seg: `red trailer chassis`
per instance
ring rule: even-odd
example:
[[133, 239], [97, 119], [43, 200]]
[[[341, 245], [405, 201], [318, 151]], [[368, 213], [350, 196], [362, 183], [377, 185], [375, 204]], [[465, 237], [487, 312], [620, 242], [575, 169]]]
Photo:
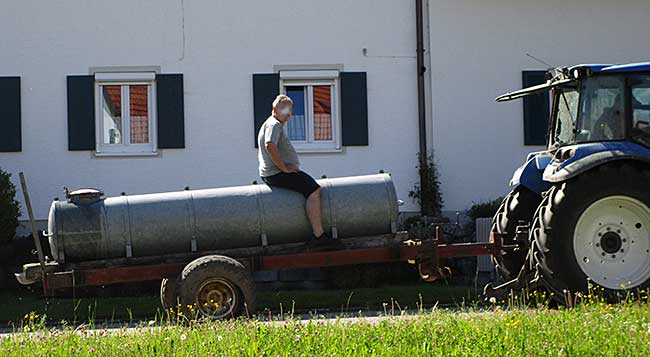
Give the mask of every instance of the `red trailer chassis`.
[[199, 257], [209, 255], [223, 255], [231, 257], [241, 262], [252, 272], [259, 271], [272, 271], [305, 268], [315, 268], [377, 263], [406, 262], [416, 265], [423, 280], [430, 282], [447, 277], [449, 269], [440, 265], [440, 258], [498, 255], [502, 252], [498, 239], [485, 243], [469, 243], [445, 244], [442, 227], [437, 226], [435, 238], [420, 240], [409, 240], [406, 231], [388, 235], [343, 239], [339, 249], [320, 251], [306, 251], [303, 243], [290, 244], [272, 247], [223, 250], [151, 257], [99, 260], [77, 263], [59, 264], [55, 262], [36, 263], [26, 265], [22, 273], [16, 274], [17, 278], [23, 283], [42, 281], [45, 294], [53, 289], [83, 286], [97, 286], [158, 280], [177, 276], [189, 262]]

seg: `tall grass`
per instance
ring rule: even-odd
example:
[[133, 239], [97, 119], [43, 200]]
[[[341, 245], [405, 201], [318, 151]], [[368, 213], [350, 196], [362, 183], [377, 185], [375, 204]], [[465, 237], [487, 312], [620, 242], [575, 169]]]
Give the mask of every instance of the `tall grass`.
[[220, 355], [365, 355], [442, 355], [446, 356], [467, 355], [493, 356], [522, 355], [593, 355], [634, 356], [650, 354], [650, 305], [647, 292], [615, 304], [610, 304], [595, 292], [574, 299], [570, 307], [548, 309], [549, 299], [541, 293], [534, 292], [526, 295], [513, 295], [504, 305], [494, 301], [487, 307], [471, 307], [449, 310], [421, 308], [419, 313], [408, 317], [391, 316], [400, 314], [399, 307], [386, 305], [387, 318], [353, 320], [346, 319], [297, 321], [289, 317], [284, 321], [263, 322], [264, 318], [217, 322], [180, 319], [174, 314], [159, 317], [135, 329], [93, 330], [86, 326], [51, 330], [40, 324], [39, 316], [28, 316], [20, 332], [0, 338], [0, 351], [7, 355], [70, 355], [83, 356], [92, 354], [109, 355], [201, 356]]

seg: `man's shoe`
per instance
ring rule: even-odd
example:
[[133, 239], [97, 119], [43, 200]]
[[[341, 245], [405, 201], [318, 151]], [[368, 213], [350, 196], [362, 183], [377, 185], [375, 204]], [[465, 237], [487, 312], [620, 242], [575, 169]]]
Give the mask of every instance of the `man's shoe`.
[[310, 238], [306, 243], [307, 248], [323, 248], [332, 246], [334, 239], [330, 238], [327, 234], [328, 233], [324, 233], [317, 237], [316, 236], [312, 234]]
[[315, 239], [330, 240], [332, 239], [327, 232], [323, 232], [319, 237], [316, 237], [316, 236], [312, 234], [312, 237]]
[[325, 242], [329, 240], [330, 239], [324, 235], [326, 234], [321, 234], [323, 235], [317, 237], [313, 233], [307, 242], [310, 245], [315, 246], [319, 246], [323, 244]]
[[317, 237], [312, 234], [311, 238], [307, 243], [307, 247], [310, 248], [316, 249], [320, 248], [328, 250], [333, 250], [346, 248], [343, 244], [340, 239], [330, 237], [327, 233], [325, 233], [318, 237]]

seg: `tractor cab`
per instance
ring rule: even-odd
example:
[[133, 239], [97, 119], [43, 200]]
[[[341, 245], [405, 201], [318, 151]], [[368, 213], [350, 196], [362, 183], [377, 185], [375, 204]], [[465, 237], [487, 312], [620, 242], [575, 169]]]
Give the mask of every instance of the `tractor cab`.
[[553, 98], [548, 134], [548, 149], [542, 152], [530, 153], [525, 164], [516, 171], [511, 182], [512, 186], [522, 185], [539, 194], [549, 189], [553, 183], [562, 182], [608, 161], [623, 159], [650, 161], [650, 62], [624, 65], [611, 65], [595, 64], [564, 67], [549, 70], [547, 83], [505, 94], [496, 98], [497, 102], [507, 101], [550, 90]]
[[623, 141], [630, 141], [650, 148], [650, 63], [622, 65], [580, 65], [553, 69], [548, 72], [548, 81], [544, 84], [505, 94], [496, 98], [498, 102], [507, 101], [543, 91], [551, 90], [553, 101], [548, 139], [549, 149], [553, 150], [567, 146], [585, 143]]
[[640, 66], [629, 66], [625, 72], [619, 65], [619, 71], [607, 71], [607, 67], [597, 72], [586, 66], [572, 69], [575, 80], [552, 88], [554, 100], [551, 131], [549, 133], [549, 148], [554, 148], [583, 143], [618, 141], [626, 140], [650, 147], [650, 73], [639, 72]]

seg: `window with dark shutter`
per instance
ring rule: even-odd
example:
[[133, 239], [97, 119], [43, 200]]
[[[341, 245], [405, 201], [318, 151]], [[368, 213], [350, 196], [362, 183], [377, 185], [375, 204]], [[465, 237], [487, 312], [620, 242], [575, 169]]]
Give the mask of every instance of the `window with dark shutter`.
[[184, 99], [183, 74], [156, 74], [157, 110], [157, 124], [158, 148], [185, 148], [184, 114]]
[[68, 147], [70, 151], [90, 150], [94, 150], [96, 145], [95, 136], [95, 116], [94, 93], [94, 75], [74, 75], [67, 77], [67, 100], [68, 122]]
[[0, 77], [0, 152], [20, 152], [22, 149], [21, 126], [21, 110], [20, 77]]
[[[549, 94], [547, 90], [543, 92], [523, 97], [524, 137], [524, 145], [546, 145], [547, 141], [547, 133], [550, 111]], [[523, 88], [545, 83], [546, 81], [546, 71], [540, 70], [523, 71], [522, 76]]]
[[308, 70], [292, 69], [280, 71], [279, 73], [253, 74], [254, 110], [254, 143], [257, 148], [257, 135], [261, 126], [271, 113], [272, 102], [279, 93], [287, 94], [294, 102], [292, 117], [287, 124], [287, 132], [298, 152], [325, 152], [340, 151], [341, 146], [368, 146], [368, 118], [366, 72], [341, 72], [329, 70]]
[[[156, 142], [158, 148], [185, 148], [183, 80], [183, 74], [155, 74], [151, 72], [134, 73], [108, 72], [98, 72], [93, 75], [72, 75], [67, 77], [68, 113], [68, 150], [95, 150], [98, 156], [125, 155], [147, 155], [156, 153]], [[153, 89], [154, 79], [156, 84], [155, 93]], [[154, 120], [156, 130], [152, 130]], [[99, 138], [95, 129], [99, 128]]]
[[366, 72], [340, 72], [341, 100], [341, 120], [342, 142], [342, 146], [368, 146], [368, 117]]

